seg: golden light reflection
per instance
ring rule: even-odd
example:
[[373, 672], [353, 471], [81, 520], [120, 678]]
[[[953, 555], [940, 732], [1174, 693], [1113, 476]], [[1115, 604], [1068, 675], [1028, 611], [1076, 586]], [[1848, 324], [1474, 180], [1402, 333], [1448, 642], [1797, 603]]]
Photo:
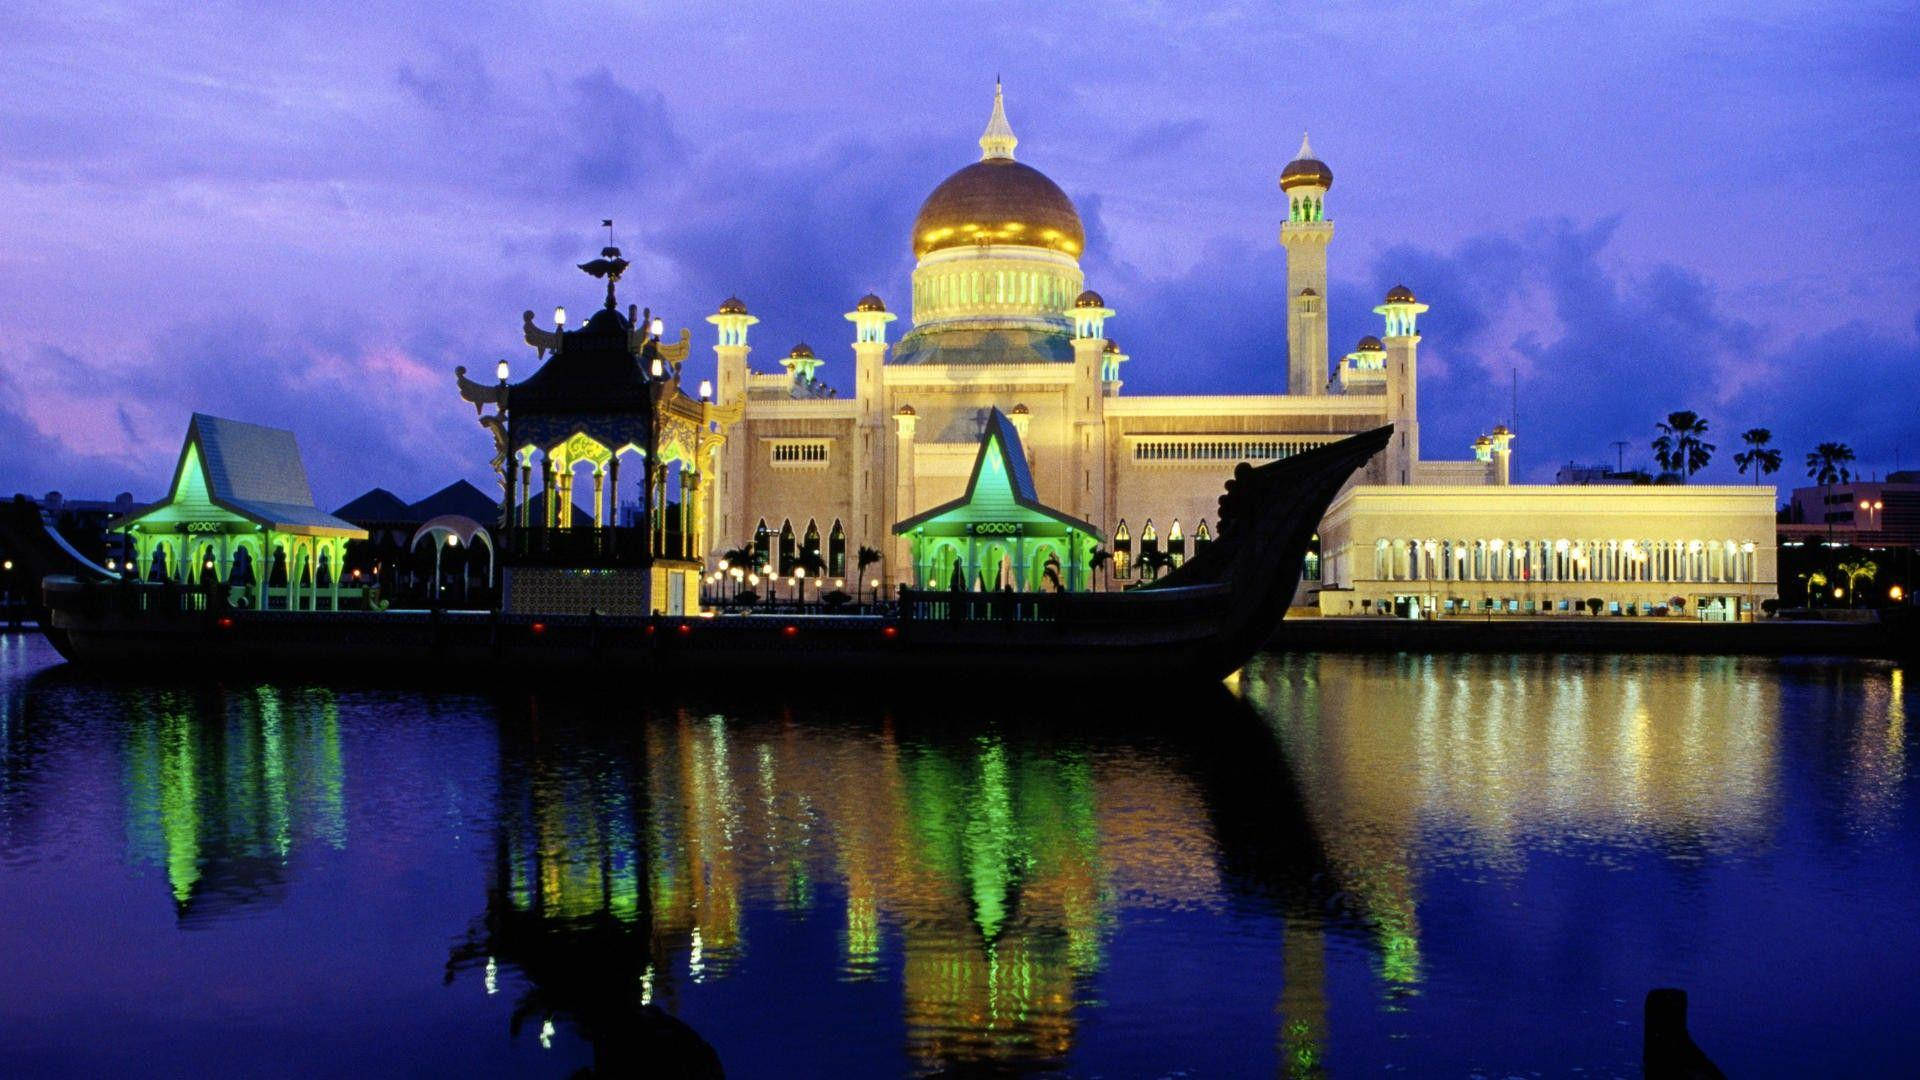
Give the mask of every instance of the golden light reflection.
[[1753, 677], [1742, 660], [1724, 659], [1376, 656], [1263, 656], [1243, 671], [1237, 691], [1272, 725], [1299, 780], [1309, 817], [1338, 875], [1375, 931], [1379, 976], [1385, 984], [1415, 987], [1422, 978], [1415, 865], [1421, 857], [1456, 859], [1499, 872], [1518, 872], [1530, 847], [1575, 841], [1634, 848], [1669, 839], [1677, 852], [1692, 845], [1747, 845], [1762, 839], [1770, 825], [1778, 770], [1779, 680]]

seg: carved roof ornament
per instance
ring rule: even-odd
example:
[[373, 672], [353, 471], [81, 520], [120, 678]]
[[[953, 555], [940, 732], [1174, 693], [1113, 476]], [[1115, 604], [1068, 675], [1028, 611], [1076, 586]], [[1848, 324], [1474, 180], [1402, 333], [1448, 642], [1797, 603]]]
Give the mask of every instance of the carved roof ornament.
[[622, 257], [618, 247], [608, 246], [602, 249], [601, 257], [579, 265], [579, 269], [596, 278], [604, 278], [607, 283], [607, 294], [604, 307], [608, 310], [617, 310], [615, 286], [630, 263]]

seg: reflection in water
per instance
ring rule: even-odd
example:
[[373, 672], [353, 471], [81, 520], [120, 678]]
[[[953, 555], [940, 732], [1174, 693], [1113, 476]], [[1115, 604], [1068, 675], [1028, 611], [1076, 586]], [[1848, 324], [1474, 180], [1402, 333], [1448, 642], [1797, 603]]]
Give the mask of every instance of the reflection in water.
[[498, 879], [481, 932], [455, 956], [454, 971], [495, 963], [517, 965], [535, 986], [519, 1015], [577, 1022], [605, 1061], [614, 1000], [632, 1008], [674, 1000], [687, 986], [727, 977], [753, 957], [746, 911], [836, 912], [839, 979], [867, 982], [897, 972], [909, 1059], [925, 1070], [963, 1064], [1059, 1066], [1072, 1047], [1086, 980], [1102, 968], [1105, 936], [1120, 908], [1213, 909], [1224, 900], [1208, 807], [1194, 778], [1169, 765], [1167, 755], [1111, 743], [981, 734], [900, 736], [889, 720], [866, 726], [814, 716], [747, 724], [682, 709], [646, 718], [627, 742], [562, 719], [547, 705], [521, 735], [504, 735]]
[[122, 734], [129, 851], [135, 860], [163, 867], [181, 918], [218, 913], [280, 893], [286, 868], [297, 841], [318, 841], [339, 849], [346, 842], [342, 786], [344, 770], [338, 713], [331, 690], [307, 689], [287, 695], [269, 685], [248, 690], [195, 693], [174, 689], [126, 694]]
[[1342, 881], [1376, 930], [1381, 978], [1388, 986], [1415, 987], [1422, 981], [1415, 870], [1446, 862], [1516, 872], [1531, 852], [1577, 847], [1596, 860], [1652, 844], [1671, 858], [1686, 860], [1757, 843], [1772, 823], [1778, 767], [1779, 683], [1750, 676], [1751, 661], [1716, 659], [1288, 655], [1257, 658], [1236, 680], [1240, 693], [1273, 727], [1301, 784], [1310, 816]]
[[[1306, 1077], [1394, 1055], [1393, 1035], [1410, 1032], [1415, 1055], [1485, 1042], [1443, 1027], [1496, 965], [1463, 967], [1462, 953], [1510, 956], [1501, 934], [1536, 932], [1563, 988], [1611, 946], [1604, 909], [1661, 880], [1649, 865], [1690, 871], [1686, 890], [1648, 910], [1681, 923], [1698, 897], [1769, 852], [1812, 841], [1815, 863], [1835, 850], [1901, 882], [1860, 838], [1911, 845], [1909, 687], [1901, 669], [1703, 659], [1283, 656], [1250, 664], [1217, 699], [1183, 703], [1179, 726], [1041, 725], [1028, 720], [785, 709], [642, 708], [609, 717], [605, 701], [473, 701], [461, 756], [442, 758], [417, 694], [380, 699], [310, 690], [105, 686], [53, 673], [10, 679], [0, 697], [0, 857], [31, 860], [67, 840], [90, 778], [107, 777], [109, 806], [127, 809], [103, 843], [108, 871], [125, 877], [125, 855], [164, 878], [181, 922], [258, 907], [297, 886], [303, 852], [334, 851], [363, 874], [400, 852], [445, 862], [415, 878], [455, 890], [428, 949], [466, 994], [439, 995], [459, 1010], [510, 1003], [525, 1053], [562, 1065], [575, 1035], [590, 1045], [597, 1073], [711, 1061], [711, 1050], [668, 1014], [689, 1016], [726, 1054], [805, 1023], [876, 1043], [849, 1052], [850, 1072], [1021, 1070], [1171, 1072], [1224, 1030], [1239, 1036], [1219, 1057], [1254, 1070]], [[392, 848], [395, 823], [433, 817], [438, 795], [476, 782], [492, 793], [479, 841], [442, 836]], [[394, 880], [375, 872], [330, 911], [327, 930], [365, 931], [355, 906]], [[1747, 926], [1684, 943], [1724, 966], [1754, 949]], [[1764, 928], [1776, 941], [1825, 928], [1784, 917]], [[1797, 871], [1771, 864], [1728, 907]], [[418, 788], [382, 802], [368, 774]], [[1547, 1000], [1515, 1026], [1565, 1023]], [[1152, 1063], [1113, 1048], [1175, 1047]], [[1219, 1019], [1251, 1001], [1251, 1028]], [[1522, 883], [1507, 895], [1478, 888], [1490, 878]], [[1598, 885], [1588, 868], [1637, 871]], [[1506, 897], [1547, 909], [1533, 922]]]

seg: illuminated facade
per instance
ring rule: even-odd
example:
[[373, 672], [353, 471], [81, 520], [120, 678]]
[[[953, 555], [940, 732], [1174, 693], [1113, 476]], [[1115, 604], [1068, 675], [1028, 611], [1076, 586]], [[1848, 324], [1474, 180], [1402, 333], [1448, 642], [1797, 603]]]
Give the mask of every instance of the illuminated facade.
[[[1395, 431], [1388, 449], [1358, 474], [1348, 492], [1443, 488], [1449, 521], [1420, 531], [1422, 541], [1502, 529], [1511, 536], [1574, 538], [1585, 520], [1557, 520], [1567, 505], [1518, 493], [1553, 489], [1511, 486], [1514, 432], [1501, 425], [1477, 440], [1466, 460], [1426, 460], [1421, 453], [1418, 399], [1418, 321], [1429, 307], [1399, 284], [1374, 308], [1382, 328], [1331, 363], [1327, 333], [1328, 255], [1335, 227], [1326, 204], [1333, 177], [1306, 140], [1283, 172], [1287, 367], [1271, 377], [1279, 393], [1244, 395], [1143, 396], [1122, 394], [1127, 355], [1107, 332], [1116, 311], [1086, 285], [1079, 264], [1086, 237], [1072, 202], [1049, 178], [1014, 158], [1015, 139], [998, 88], [978, 160], [948, 177], [925, 199], [913, 227], [912, 328], [890, 345], [892, 314], [878, 295], [864, 296], [845, 317], [853, 323], [854, 386], [844, 397], [817, 378], [822, 361], [808, 345], [795, 346], [776, 375], [749, 369], [749, 332], [760, 321], [735, 297], [706, 319], [717, 331], [717, 399], [742, 415], [724, 451], [706, 550], [711, 560], [750, 543], [771, 572], [785, 576], [798, 556], [814, 550], [833, 577], [849, 576], [848, 553], [868, 544], [884, 551], [880, 575], [887, 585], [931, 581], [911, 534], [893, 535], [892, 526], [962, 496], [992, 414], [1005, 413], [1018, 432], [1037, 497], [1068, 516], [1093, 524], [1112, 559], [1100, 581], [1119, 586], [1179, 564], [1209, 538], [1221, 484], [1239, 461], [1267, 462], [1390, 423]], [[1645, 499], [1637, 488], [1622, 497], [1635, 536], [1762, 543], [1771, 533], [1746, 517], [1711, 536], [1699, 532], [1686, 500]], [[1354, 567], [1352, 545], [1394, 537], [1358, 534], [1366, 515], [1350, 507], [1342, 566]], [[1736, 582], [1772, 596], [1770, 556]], [[1308, 556], [1306, 600], [1321, 577], [1319, 556]], [[1343, 595], [1328, 610], [1347, 611]]]
[[338, 609], [346, 542], [367, 538], [366, 531], [315, 507], [293, 433], [196, 413], [191, 419], [167, 498], [124, 519], [118, 526], [130, 540], [139, 577], [194, 585], [230, 584], [243, 587], [245, 602], [263, 610], [275, 603], [294, 610]]

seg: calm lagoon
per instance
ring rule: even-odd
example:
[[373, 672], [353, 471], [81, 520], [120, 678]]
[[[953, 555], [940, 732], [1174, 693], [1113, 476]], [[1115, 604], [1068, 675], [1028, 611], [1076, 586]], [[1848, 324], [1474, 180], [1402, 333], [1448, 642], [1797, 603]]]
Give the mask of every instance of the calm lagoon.
[[459, 693], [324, 685], [110, 681], [68, 670], [38, 637], [0, 634], [0, 1074], [32, 1075], [566, 1075], [595, 1061], [613, 1071], [652, 1052], [645, 1010], [659, 1007], [700, 1033], [735, 1077], [919, 1075], [977, 1069], [1076, 1076], [1639, 1075], [1641, 997], [1656, 985], [1689, 990], [1694, 1036], [1730, 1075], [1886, 1075], [1915, 1060], [1920, 859], [1914, 728], [1920, 691], [1897, 665], [1648, 657], [1262, 656], [1216, 693], [1069, 716], [992, 683], [942, 690], [939, 705], [813, 691], [788, 703], [648, 699], [647, 693]]

